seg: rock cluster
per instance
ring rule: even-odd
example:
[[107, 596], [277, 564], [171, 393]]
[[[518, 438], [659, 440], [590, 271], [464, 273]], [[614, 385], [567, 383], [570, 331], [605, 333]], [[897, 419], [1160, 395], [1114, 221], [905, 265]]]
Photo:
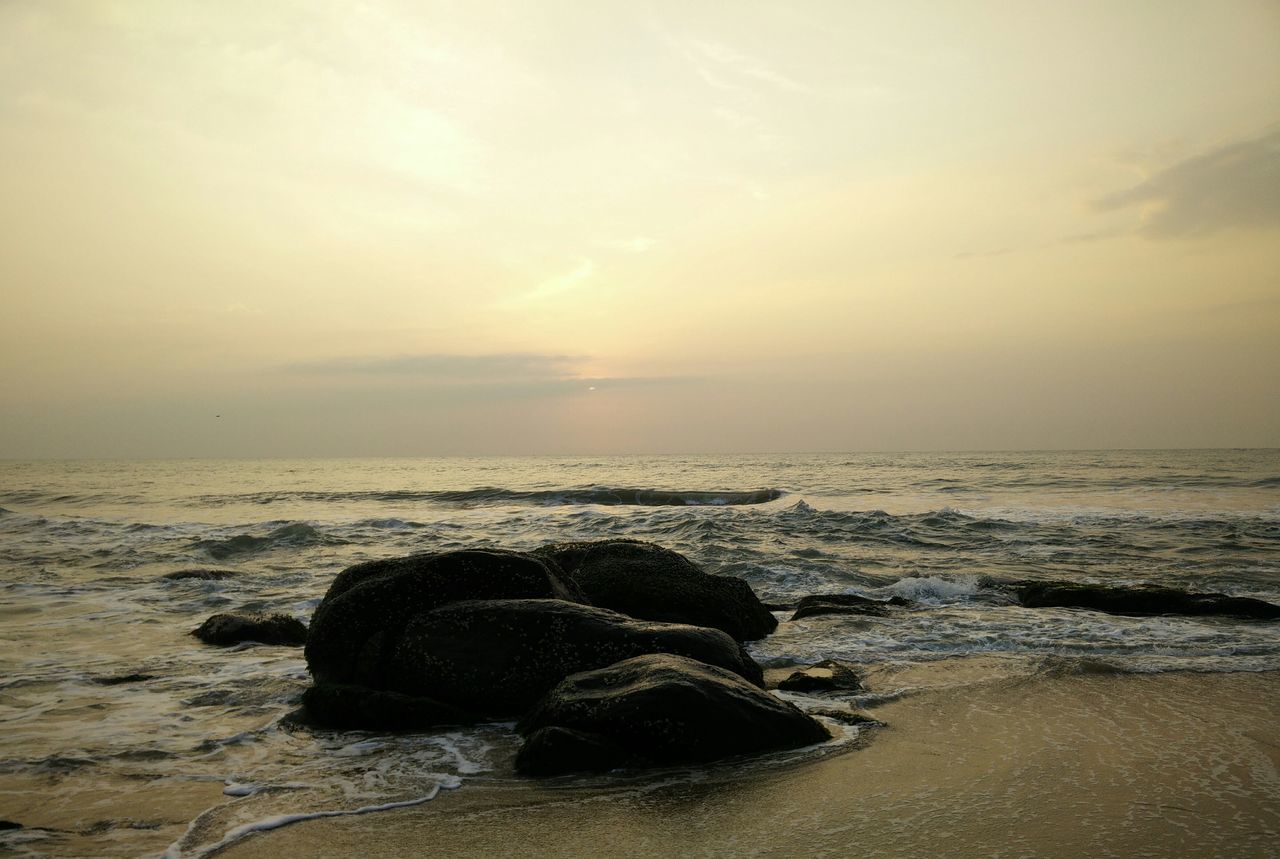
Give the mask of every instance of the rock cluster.
[[[765, 606], [743, 579], [708, 574], [678, 553], [644, 542], [620, 539], [548, 545], [529, 553], [489, 549], [423, 554], [358, 564], [338, 574], [314, 614], [310, 628], [286, 615], [215, 614], [192, 633], [209, 644], [263, 643], [304, 646], [314, 684], [305, 692], [302, 717], [313, 724], [344, 729], [407, 730], [512, 718], [526, 739], [515, 764], [520, 772], [536, 777], [623, 767], [694, 763], [820, 743], [830, 737], [821, 723], [765, 688], [765, 675], [741, 644], [770, 634], [778, 625], [773, 612], [791, 610], [791, 621], [835, 615], [887, 618], [919, 608], [912, 600], [836, 593], [810, 595], [789, 606]], [[1248, 619], [1280, 618], [1280, 606], [1249, 598], [1148, 586], [1121, 587], [1057, 581], [990, 582], [984, 585], [990, 595], [1028, 607], [1072, 607], [1123, 614], [1222, 615]], [[862, 690], [862, 678], [853, 667], [827, 659], [814, 665], [770, 668], [771, 681], [783, 692], [844, 697]], [[184, 570], [169, 574], [170, 579], [219, 579], [222, 570]], [[853, 725], [872, 721], [852, 710], [814, 711]], [[106, 685], [151, 679], [138, 674], [98, 679]]]
[[517, 763], [519, 771], [538, 776], [622, 766], [695, 762], [807, 745], [830, 739], [821, 723], [763, 689], [763, 673], [739, 642], [765, 636], [778, 624], [744, 580], [707, 574], [680, 555], [649, 543], [618, 540], [551, 545], [529, 554], [504, 551], [457, 551], [365, 563], [339, 573], [314, 615], [304, 651], [315, 682], [304, 697], [307, 719], [331, 727], [399, 730], [513, 717], [528, 738]]

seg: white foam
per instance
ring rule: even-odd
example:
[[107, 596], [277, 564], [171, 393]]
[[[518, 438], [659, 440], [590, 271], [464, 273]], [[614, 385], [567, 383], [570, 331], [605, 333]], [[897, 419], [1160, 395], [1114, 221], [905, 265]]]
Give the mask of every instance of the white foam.
[[935, 603], [954, 602], [974, 596], [979, 591], [978, 579], [974, 577], [963, 577], [955, 580], [930, 577], [906, 577], [882, 589], [895, 595], [921, 602]]
[[[439, 782], [425, 795], [406, 800], [363, 806], [358, 808], [275, 815], [235, 827], [227, 831], [219, 841], [200, 849], [192, 855], [196, 858], [210, 856], [255, 833], [273, 830], [302, 821], [322, 818], [359, 815], [419, 805], [434, 799], [442, 789], [452, 790], [461, 786], [462, 782], [457, 776], [442, 775]], [[184, 855], [180, 840], [169, 846], [163, 855], [164, 859], [181, 859]]]
[[[448, 734], [426, 738], [429, 742], [437, 746], [445, 752], [453, 759], [453, 763], [458, 772], [467, 775], [490, 771], [492, 767], [481, 760], [473, 760], [465, 754], [462, 746], [469, 738], [463, 734], [456, 732]], [[485, 743], [479, 743], [479, 751], [481, 756], [492, 749], [492, 745]]]
[[334, 755], [342, 757], [358, 757], [370, 755], [385, 748], [387, 743], [375, 740], [368, 740], [349, 744], [330, 753]]

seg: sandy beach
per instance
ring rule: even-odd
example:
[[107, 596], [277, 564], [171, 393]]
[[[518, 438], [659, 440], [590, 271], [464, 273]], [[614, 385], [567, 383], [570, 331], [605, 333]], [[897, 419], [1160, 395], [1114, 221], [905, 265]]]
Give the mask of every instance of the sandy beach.
[[[227, 857], [383, 855], [522, 856], [789, 856], [1269, 856], [1280, 852], [1280, 673], [1014, 677], [923, 691], [873, 710], [888, 726], [873, 732], [864, 747], [818, 761], [745, 776], [671, 774], [617, 787], [579, 787], [571, 780], [551, 782], [474, 781], [423, 806], [377, 814], [312, 821], [254, 835], [218, 855]], [[921, 672], [924, 685], [942, 684], [948, 673], [984, 673], [994, 666], [979, 658], [932, 666]]]

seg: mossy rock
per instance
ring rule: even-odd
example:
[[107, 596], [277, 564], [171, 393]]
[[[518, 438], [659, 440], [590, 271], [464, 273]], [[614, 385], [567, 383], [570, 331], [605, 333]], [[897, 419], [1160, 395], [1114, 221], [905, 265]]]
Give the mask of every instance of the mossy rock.
[[210, 617], [190, 633], [206, 643], [221, 646], [228, 646], [250, 641], [266, 644], [301, 646], [307, 641], [308, 627], [295, 618], [282, 614], [243, 614], [221, 613]]
[[852, 614], [879, 617], [888, 616], [892, 609], [913, 606], [913, 602], [904, 598], [895, 596], [885, 600], [874, 599], [854, 594], [837, 593], [811, 595], [801, 598], [796, 605], [791, 620], [799, 620], [807, 617], [830, 614]]
[[777, 621], [744, 579], [708, 574], [680, 554], [651, 543], [622, 539], [616, 540], [551, 544], [538, 549], [532, 554], [553, 561], [582, 592], [591, 605], [608, 608], [639, 619], [706, 626], [722, 630], [740, 642], [762, 638], [776, 629]]
[[1280, 606], [1261, 600], [1218, 593], [1200, 593], [1153, 585], [1143, 585], [1126, 587], [1055, 581], [1025, 581], [1012, 584], [1016, 597], [1025, 607], [1075, 607], [1115, 614], [1144, 616], [1170, 614], [1200, 616], [1218, 615], [1249, 619], [1269, 620], [1280, 618]]
[[762, 670], [731, 637], [717, 629], [640, 621], [609, 610], [558, 600], [481, 600], [452, 603], [414, 617], [406, 626], [387, 665], [396, 690], [411, 695], [425, 695], [472, 712], [492, 717], [519, 716], [565, 677], [644, 654], [657, 653], [678, 654], [716, 666], [739, 677], [749, 685], [763, 685]]
[[[666, 654], [652, 654], [629, 659], [602, 669], [572, 675], [554, 688], [519, 723], [516, 729], [530, 738], [517, 757], [517, 771], [534, 775], [553, 774], [574, 769], [614, 768], [624, 757], [664, 765], [707, 762], [738, 755], [755, 754], [810, 745], [831, 739], [826, 727], [792, 705], [756, 687], [732, 672], [681, 656]], [[548, 730], [574, 733], [549, 736]]]
[[524, 554], [497, 550], [469, 550], [411, 556], [368, 562], [349, 567], [336, 577], [313, 617], [306, 652], [308, 666], [319, 683], [349, 683], [382, 689], [394, 688], [395, 677], [386, 673], [391, 657], [409, 620], [438, 607], [461, 600], [512, 598], [549, 598], [586, 601], [579, 589], [561, 579], [558, 569], [541, 559]]
[[303, 698], [305, 720], [310, 724], [326, 728], [400, 731], [424, 729], [444, 725], [470, 724], [477, 721], [473, 714], [433, 699], [345, 684], [315, 684], [306, 691]]

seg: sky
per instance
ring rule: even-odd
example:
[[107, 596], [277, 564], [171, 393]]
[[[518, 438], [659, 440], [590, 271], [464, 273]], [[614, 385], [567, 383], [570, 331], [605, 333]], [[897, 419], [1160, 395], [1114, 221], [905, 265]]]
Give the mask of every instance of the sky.
[[2, 0], [0, 29], [0, 458], [441, 455], [1280, 446], [1280, 4], [1259, 0], [1082, 2], [432, 2], [273, 0]]

